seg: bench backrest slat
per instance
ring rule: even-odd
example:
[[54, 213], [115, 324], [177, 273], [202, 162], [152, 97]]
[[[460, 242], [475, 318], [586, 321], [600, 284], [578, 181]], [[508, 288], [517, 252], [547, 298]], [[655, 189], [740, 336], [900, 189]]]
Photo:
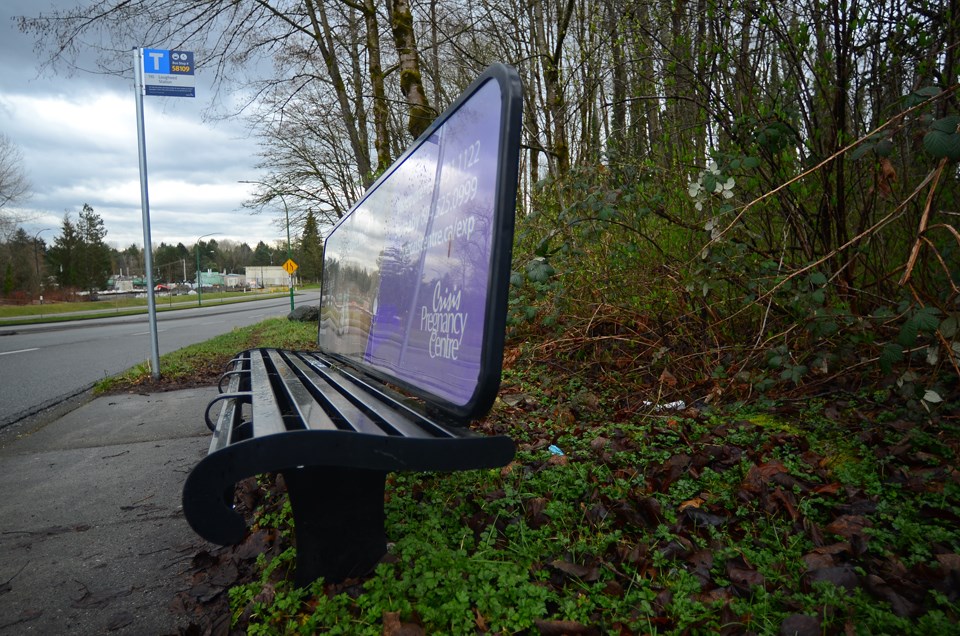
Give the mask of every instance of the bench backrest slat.
[[489, 410], [499, 388], [516, 200], [522, 99], [519, 77], [514, 69], [498, 64], [487, 69], [378, 180], [326, 237], [318, 346], [324, 354], [418, 395], [460, 424]]

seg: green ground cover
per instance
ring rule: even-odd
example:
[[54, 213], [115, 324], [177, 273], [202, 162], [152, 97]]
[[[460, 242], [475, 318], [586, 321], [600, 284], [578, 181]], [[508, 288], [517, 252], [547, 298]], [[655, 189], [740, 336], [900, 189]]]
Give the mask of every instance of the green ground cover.
[[956, 468], [960, 428], [955, 407], [924, 416], [893, 412], [886, 392], [807, 401], [801, 406], [659, 412], [582, 381], [564, 383], [542, 364], [508, 370], [500, 401], [480, 429], [511, 435], [520, 446], [516, 461], [503, 469], [439, 475], [393, 474], [388, 481], [386, 509], [390, 554], [371, 576], [333, 586], [319, 581], [306, 590], [291, 583], [295, 554], [290, 513], [281, 483], [267, 477], [240, 494], [253, 513], [254, 525], [246, 543], [203, 562], [199, 577], [236, 576], [228, 597], [232, 627], [250, 634], [385, 634], [410, 633], [629, 634], [798, 633], [907, 634], [957, 633], [960, 605], [960, 473]]

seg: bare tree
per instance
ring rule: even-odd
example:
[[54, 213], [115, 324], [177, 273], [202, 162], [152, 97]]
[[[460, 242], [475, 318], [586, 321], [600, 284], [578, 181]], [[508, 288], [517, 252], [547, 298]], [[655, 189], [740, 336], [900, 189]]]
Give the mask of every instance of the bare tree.
[[29, 194], [30, 188], [23, 166], [22, 154], [19, 149], [7, 136], [0, 134], [0, 238], [8, 239], [18, 224], [24, 220], [23, 216], [9, 209], [13, 205], [26, 199]]

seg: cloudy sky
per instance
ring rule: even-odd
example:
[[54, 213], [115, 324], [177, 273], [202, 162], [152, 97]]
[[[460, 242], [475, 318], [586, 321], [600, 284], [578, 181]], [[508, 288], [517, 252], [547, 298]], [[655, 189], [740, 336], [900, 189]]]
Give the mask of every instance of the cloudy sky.
[[[76, 215], [86, 202], [104, 219], [108, 243], [120, 249], [143, 241], [135, 93], [132, 80], [133, 54], [131, 50], [131, 79], [83, 72], [68, 77], [39, 72], [32, 38], [19, 32], [11, 18], [18, 15], [34, 16], [51, 7], [51, 0], [0, 0], [0, 129], [21, 151], [33, 196], [19, 207], [33, 218], [23, 226], [32, 235], [37, 233], [50, 244], [59, 233], [65, 211]], [[255, 216], [241, 206], [254, 187], [237, 181], [262, 179], [255, 169], [257, 147], [242, 120], [204, 121], [202, 114], [211, 97], [202, 69], [197, 75], [197, 98], [144, 97], [145, 125], [152, 243], [192, 245], [200, 235], [215, 233], [215, 240], [229, 239], [254, 245], [260, 240], [270, 243], [285, 237], [285, 231], [275, 224], [273, 210]], [[81, 4], [70, 0], [56, 0], [59, 6]]]

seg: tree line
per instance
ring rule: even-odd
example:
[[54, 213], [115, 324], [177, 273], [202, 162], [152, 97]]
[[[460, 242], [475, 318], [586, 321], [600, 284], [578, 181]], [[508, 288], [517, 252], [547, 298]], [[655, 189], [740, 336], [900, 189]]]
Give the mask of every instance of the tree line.
[[[489, 63], [500, 60], [517, 66], [525, 85], [520, 215], [515, 253], [517, 319], [593, 337], [595, 308], [606, 307], [621, 325], [640, 313], [659, 316], [657, 329], [631, 340], [625, 359], [645, 359], [650, 370], [689, 371], [689, 378], [739, 378], [748, 386], [825, 379], [861, 359], [877, 360], [885, 371], [929, 348], [930, 368], [958, 375], [957, 303], [960, 292], [957, 163], [960, 158], [960, 17], [954, 5], [930, 0], [795, 0], [767, 3], [739, 0], [261, 0], [254, 2], [181, 0], [144, 7], [119, 0], [22, 19], [19, 28], [34, 35], [55, 66], [110, 33], [116, 47], [99, 46], [101, 68], [124, 73], [131, 42], [156, 42], [190, 50], [224, 90], [235, 89], [262, 141], [260, 166], [269, 176], [249, 206], [259, 208], [283, 196], [299, 224], [311, 210], [321, 225], [333, 223], [448, 103]], [[236, 69], [258, 69], [239, 78]]]
[[[16, 226], [7, 240], [0, 240], [0, 272], [3, 276], [0, 296], [26, 301], [36, 300], [46, 290], [96, 291], [108, 289], [111, 276], [129, 276], [142, 279], [146, 276], [144, 249], [135, 243], [122, 250], [109, 246], [106, 242], [107, 232], [103, 220], [90, 205], [84, 204], [76, 217], [69, 213], [64, 216], [58, 235], [48, 244], [40, 231], [31, 236], [24, 227]], [[247, 243], [210, 239], [188, 247], [181, 243], [173, 245], [162, 242], [153, 248], [154, 279], [156, 283], [176, 284], [196, 280], [197, 262], [201, 271], [210, 270], [231, 273], [242, 273], [245, 267], [281, 265], [289, 258], [285, 241], [276, 241], [272, 246], [260, 240], [253, 249]], [[313, 214], [308, 214], [303, 230], [292, 244], [291, 256], [298, 265], [298, 277], [302, 282], [317, 283], [322, 265], [322, 242]]]

